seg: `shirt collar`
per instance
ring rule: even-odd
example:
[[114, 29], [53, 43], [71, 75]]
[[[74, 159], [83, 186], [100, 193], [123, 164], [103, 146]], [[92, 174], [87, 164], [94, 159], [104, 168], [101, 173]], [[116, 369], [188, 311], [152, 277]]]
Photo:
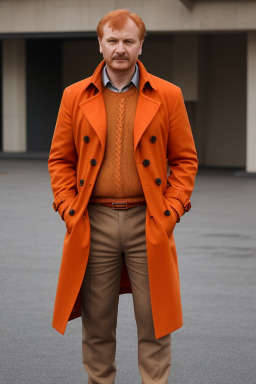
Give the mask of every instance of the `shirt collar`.
[[123, 88], [119, 91], [111, 82], [108, 76], [106, 68], [106, 64], [104, 67], [102, 73], [102, 78], [103, 84], [104, 86], [112, 89], [118, 92], [121, 92], [128, 89], [131, 83], [132, 84], [138, 89], [139, 89], [139, 69], [137, 63], [135, 66], [135, 71], [133, 76], [129, 83], [122, 87]]

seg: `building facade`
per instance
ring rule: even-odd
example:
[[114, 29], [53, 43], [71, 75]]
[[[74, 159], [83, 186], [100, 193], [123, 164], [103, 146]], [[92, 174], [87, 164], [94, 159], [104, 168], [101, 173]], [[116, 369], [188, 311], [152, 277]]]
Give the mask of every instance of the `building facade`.
[[256, 173], [256, 0], [193, 0], [146, 0], [114, 1], [90, 0], [0, 0], [0, 7], [0, 67], [1, 71], [0, 84], [2, 91], [0, 98], [0, 127], [1, 131], [0, 148], [2, 154], [28, 153], [48, 154], [62, 92], [67, 85], [91, 75], [96, 66], [101, 60], [95, 31], [99, 20], [106, 13], [114, 9], [127, 7], [141, 16], [147, 26], [147, 35], [140, 58], [147, 70], [181, 87], [187, 108], [195, 140], [201, 166], [245, 168], [247, 172]]

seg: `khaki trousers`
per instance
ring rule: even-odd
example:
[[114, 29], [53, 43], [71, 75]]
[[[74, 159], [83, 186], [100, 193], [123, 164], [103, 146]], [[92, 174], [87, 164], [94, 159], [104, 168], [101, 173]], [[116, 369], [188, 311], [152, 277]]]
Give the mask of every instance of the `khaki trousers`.
[[114, 384], [116, 373], [115, 355], [116, 351], [116, 331], [120, 284], [123, 259], [125, 260], [132, 290], [135, 317], [138, 335], [138, 365], [143, 384], [157, 383], [162, 384], [167, 384], [171, 365], [171, 334], [167, 335], [156, 340], [154, 332], [149, 285], [145, 232], [146, 206], [140, 206], [124, 210], [117, 210], [98, 204], [88, 204], [88, 210], [91, 228], [90, 251], [89, 258], [81, 290], [82, 296], [82, 351], [83, 363], [88, 375], [88, 384]]

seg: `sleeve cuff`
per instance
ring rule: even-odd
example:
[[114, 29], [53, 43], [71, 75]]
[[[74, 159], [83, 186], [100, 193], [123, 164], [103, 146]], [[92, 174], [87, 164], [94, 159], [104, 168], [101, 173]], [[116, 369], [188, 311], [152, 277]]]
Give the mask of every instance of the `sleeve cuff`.
[[166, 193], [165, 191], [165, 196], [171, 203], [172, 201], [173, 208], [176, 209], [176, 210], [179, 215], [180, 218], [184, 213], [189, 211], [191, 207], [191, 203], [189, 198], [183, 191], [179, 189], [167, 188]]
[[183, 204], [177, 199], [175, 198], [172, 197], [168, 198], [168, 200], [170, 203], [171, 207], [175, 212], [178, 217], [177, 218], [177, 222], [179, 222], [181, 217], [183, 216], [185, 212]]
[[66, 200], [59, 205], [58, 210], [59, 213], [62, 219], [63, 221], [64, 219], [64, 212], [66, 209], [71, 203], [74, 199], [75, 198], [70, 198]]

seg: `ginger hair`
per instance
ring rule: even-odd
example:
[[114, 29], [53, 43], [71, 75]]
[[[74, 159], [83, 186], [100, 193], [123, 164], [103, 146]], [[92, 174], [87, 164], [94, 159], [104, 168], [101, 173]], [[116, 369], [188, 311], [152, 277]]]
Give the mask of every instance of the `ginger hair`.
[[127, 9], [118, 9], [116, 10], [108, 13], [100, 20], [98, 25], [97, 28], [97, 34], [100, 39], [104, 38], [103, 37], [103, 27], [107, 24], [113, 30], [121, 30], [124, 26], [127, 20], [127, 19], [131, 19], [137, 26], [139, 30], [139, 37], [140, 41], [144, 40], [146, 34], [146, 30], [145, 25], [143, 21], [136, 13], [132, 13]]

